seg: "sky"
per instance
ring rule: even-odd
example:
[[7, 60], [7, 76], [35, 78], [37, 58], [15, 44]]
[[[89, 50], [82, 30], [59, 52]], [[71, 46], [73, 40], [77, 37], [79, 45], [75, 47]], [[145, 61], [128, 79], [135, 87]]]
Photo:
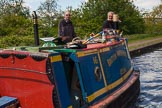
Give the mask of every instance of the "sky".
[[[140, 10], [143, 9], [148, 10], [146, 11], [151, 11], [153, 7], [158, 6], [161, 2], [161, 0], [134, 0], [135, 6], [138, 6]], [[61, 10], [65, 10], [67, 8], [65, 7], [72, 6], [74, 8], [76, 8], [82, 5], [80, 4], [88, 0], [58, 0], [58, 5], [60, 6]], [[29, 7], [31, 11], [35, 11], [40, 5], [41, 2], [45, 2], [47, 0], [24, 0], [25, 2], [25, 6], [28, 6]]]

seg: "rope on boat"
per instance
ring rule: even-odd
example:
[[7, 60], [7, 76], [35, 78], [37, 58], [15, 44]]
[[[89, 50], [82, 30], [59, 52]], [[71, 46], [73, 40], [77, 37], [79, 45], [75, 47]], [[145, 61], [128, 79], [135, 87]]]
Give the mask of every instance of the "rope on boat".
[[102, 35], [103, 31], [102, 31], [98, 33], [92, 37], [87, 40], [82, 43], [85, 44], [91, 40], [101, 35]]

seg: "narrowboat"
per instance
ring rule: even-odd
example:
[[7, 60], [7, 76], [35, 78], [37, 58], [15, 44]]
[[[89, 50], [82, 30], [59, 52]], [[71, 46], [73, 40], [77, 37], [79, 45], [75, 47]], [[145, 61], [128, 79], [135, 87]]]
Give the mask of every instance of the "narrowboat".
[[8, 49], [0, 50], [0, 93], [1, 99], [6, 98], [10, 100], [10, 98], [14, 100], [16, 105], [18, 105], [23, 108], [84, 108], [88, 107], [93, 108], [100, 108], [104, 107], [111, 108], [125, 108], [120, 106], [126, 106], [137, 98], [140, 90], [139, 71], [134, 69], [131, 60], [127, 46], [126, 39], [122, 38], [118, 38], [113, 36], [106, 36], [113, 39], [103, 43], [89, 43], [83, 48], [75, 48], [76, 44], [71, 46], [73, 48], [66, 48], [58, 46], [54, 47], [17, 47], [13, 49]]
[[86, 40], [77, 39], [70, 43], [63, 45], [54, 44], [55, 39], [51, 38], [46, 38], [45, 41], [48, 41], [42, 46], [38, 46], [32, 47], [26, 46], [22, 46], [5, 49], [0, 49], [0, 108], [128, 108], [134, 103], [138, 97], [140, 90], [140, 82], [139, 80], [140, 72], [134, 68], [131, 59], [127, 45], [127, 39], [121, 36], [117, 33], [112, 30], [105, 33], [102, 31], [98, 33], [92, 37]]

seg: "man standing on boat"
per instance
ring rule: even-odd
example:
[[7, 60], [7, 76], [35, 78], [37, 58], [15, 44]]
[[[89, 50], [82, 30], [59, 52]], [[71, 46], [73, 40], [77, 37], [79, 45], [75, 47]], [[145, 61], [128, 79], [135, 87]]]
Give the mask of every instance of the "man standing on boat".
[[113, 12], [111, 11], [107, 13], [107, 19], [108, 20], [104, 21], [102, 28], [102, 30], [105, 32], [103, 33], [107, 33], [111, 35], [112, 34], [119, 34], [119, 30], [120, 32], [119, 27], [119, 22], [122, 22], [119, 20], [119, 16]]
[[71, 15], [69, 11], [66, 11], [64, 14], [64, 19], [63, 19], [59, 22], [58, 29], [59, 37], [61, 37], [62, 41], [62, 42], [66, 43], [71, 42], [74, 37], [77, 37], [75, 36], [74, 27], [71, 20], [70, 19], [70, 15]]
[[107, 13], [107, 19], [108, 20], [104, 21], [102, 29], [104, 30], [107, 29], [114, 29], [114, 25], [113, 18], [114, 12], [111, 11]]

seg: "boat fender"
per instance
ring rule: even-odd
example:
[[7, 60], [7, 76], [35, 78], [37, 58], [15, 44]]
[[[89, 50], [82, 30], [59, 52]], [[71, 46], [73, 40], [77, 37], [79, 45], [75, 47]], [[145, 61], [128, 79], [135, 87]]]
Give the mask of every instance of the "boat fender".
[[96, 80], [99, 81], [102, 79], [101, 69], [97, 66], [97, 68], [96, 66], [94, 72]]
[[0, 54], [0, 58], [1, 57], [5, 59], [9, 57], [10, 57], [11, 54]]

